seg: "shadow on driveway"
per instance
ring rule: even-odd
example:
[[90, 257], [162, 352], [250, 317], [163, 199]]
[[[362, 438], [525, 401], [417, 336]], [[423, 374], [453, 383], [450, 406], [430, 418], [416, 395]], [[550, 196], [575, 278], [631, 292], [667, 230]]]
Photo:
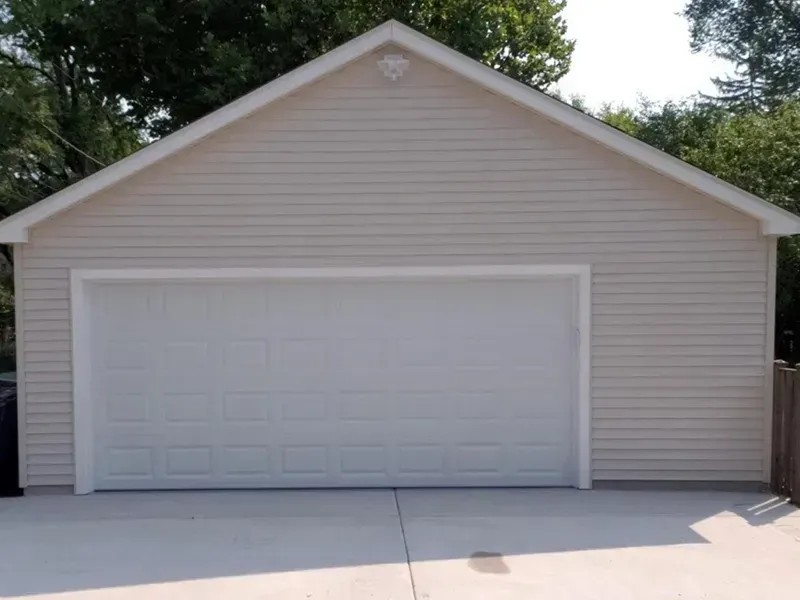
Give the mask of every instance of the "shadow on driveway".
[[[445, 490], [390, 490], [107, 493], [83, 497], [59, 496], [0, 499], [0, 598], [260, 575], [318, 571], [332, 577], [330, 569], [357, 568], [345, 576], [349, 585], [360, 577], [378, 587], [408, 576], [408, 555], [412, 562], [457, 560], [476, 571], [505, 572], [504, 557], [615, 549], [706, 545], [708, 541], [696, 524], [721, 515], [745, 526], [737, 516], [759, 526], [793, 510], [764, 495], [735, 493], [544, 490], [511, 489], [498, 490], [449, 489]], [[270, 585], [296, 585], [285, 579], [270, 579]]]

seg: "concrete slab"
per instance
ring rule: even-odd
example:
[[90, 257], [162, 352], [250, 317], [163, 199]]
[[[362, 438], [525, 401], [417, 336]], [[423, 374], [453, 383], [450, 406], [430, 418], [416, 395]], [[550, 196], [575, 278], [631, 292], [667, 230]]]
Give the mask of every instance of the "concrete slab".
[[775, 596], [794, 597], [800, 587], [800, 511], [774, 498], [757, 494], [554, 490], [399, 490], [396, 498], [392, 490], [337, 491], [301, 491], [144, 493], [99, 494], [87, 497], [51, 496], [0, 499], [0, 597], [51, 600], [317, 599], [536, 600], [572, 599], [659, 600], [668, 598], [737, 600]]
[[409, 600], [413, 598], [403, 540], [392, 490], [384, 491], [322, 491], [100, 494], [86, 497], [52, 496], [0, 500], [0, 598], [26, 598], [70, 600], [107, 599], [111, 600], [254, 599], [300, 598]]
[[699, 492], [634, 492], [551, 490], [456, 490], [398, 491], [398, 496], [417, 598], [429, 600], [520, 600], [524, 599], [575, 600], [613, 598], [617, 600], [705, 599], [733, 600], [777, 596], [794, 597], [800, 585], [800, 511], [765, 495]]

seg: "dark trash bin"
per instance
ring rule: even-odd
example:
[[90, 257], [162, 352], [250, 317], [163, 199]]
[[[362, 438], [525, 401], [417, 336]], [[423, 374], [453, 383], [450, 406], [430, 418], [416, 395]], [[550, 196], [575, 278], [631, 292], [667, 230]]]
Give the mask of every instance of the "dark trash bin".
[[0, 496], [20, 496], [22, 492], [19, 487], [18, 472], [18, 442], [17, 419], [17, 392], [15, 386], [0, 388]]

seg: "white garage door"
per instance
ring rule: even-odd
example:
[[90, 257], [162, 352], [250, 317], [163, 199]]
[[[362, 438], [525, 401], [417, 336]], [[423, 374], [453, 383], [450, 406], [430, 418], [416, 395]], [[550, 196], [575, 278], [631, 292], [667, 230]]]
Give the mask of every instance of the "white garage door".
[[88, 283], [91, 325], [95, 489], [134, 489], [380, 486], [574, 486], [576, 357], [573, 347], [573, 285], [570, 279], [548, 278], [534, 280], [290, 282]]

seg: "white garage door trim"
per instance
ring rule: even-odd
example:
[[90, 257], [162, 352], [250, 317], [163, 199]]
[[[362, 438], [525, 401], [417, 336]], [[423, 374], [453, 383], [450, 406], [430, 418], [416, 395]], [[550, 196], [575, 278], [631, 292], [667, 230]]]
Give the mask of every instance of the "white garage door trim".
[[91, 382], [91, 365], [89, 325], [91, 316], [85, 297], [85, 283], [101, 281], [274, 280], [338, 280], [389, 279], [393, 280], [456, 279], [523, 279], [549, 277], [570, 277], [576, 282], [575, 289], [578, 296], [579, 375], [578, 388], [578, 488], [591, 489], [591, 337], [591, 267], [587, 265], [527, 265], [523, 266], [394, 267], [362, 268], [302, 268], [294, 269], [272, 268], [172, 269], [131, 269], [71, 270], [71, 311], [72, 333], [75, 461], [75, 494], [86, 494], [94, 491], [94, 467], [93, 404], [90, 396]]

